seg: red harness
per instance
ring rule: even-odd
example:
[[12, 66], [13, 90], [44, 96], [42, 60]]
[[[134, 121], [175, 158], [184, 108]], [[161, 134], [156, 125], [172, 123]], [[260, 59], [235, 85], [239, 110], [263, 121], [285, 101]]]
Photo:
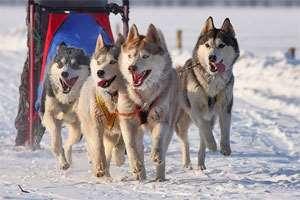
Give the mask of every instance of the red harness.
[[[147, 118], [151, 109], [154, 107], [158, 100], [159, 100], [160, 96], [159, 96], [148, 106], [150, 107], [146, 110], [144, 110], [141, 106], [137, 105], [136, 105], [134, 110], [133, 112], [125, 113], [118, 112], [118, 115], [123, 116], [129, 117], [134, 116], [138, 118], [140, 122], [140, 124], [144, 124], [147, 123]], [[134, 90], [134, 91], [137, 95], [143, 102], [142, 96], [138, 91]]]

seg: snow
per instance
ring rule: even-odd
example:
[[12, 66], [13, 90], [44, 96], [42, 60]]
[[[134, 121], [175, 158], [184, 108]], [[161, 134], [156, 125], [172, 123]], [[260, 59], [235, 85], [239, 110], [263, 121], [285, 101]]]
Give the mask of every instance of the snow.
[[[19, 79], [26, 53], [26, 35], [24, 25], [24, 9], [19, 7], [0, 7], [0, 70], [0, 129], [0, 199], [31, 199], [35, 200], [56, 199], [212, 199], [300, 199], [300, 64], [300, 60], [291, 60], [287, 58], [284, 52], [290, 46], [300, 47], [300, 27], [297, 21], [300, 16], [300, 9], [288, 9], [278, 8], [270, 10], [265, 9], [231, 8], [226, 10], [219, 8], [186, 9], [182, 10], [175, 8], [170, 9], [162, 8], [132, 8], [131, 13], [131, 18], [144, 32], [149, 22], [157, 24], [166, 34], [170, 49], [174, 49], [175, 30], [181, 27], [184, 31], [184, 50], [180, 52], [176, 50], [172, 51], [175, 64], [182, 64], [190, 55], [192, 47], [196, 40], [201, 25], [207, 16], [212, 15], [216, 17], [216, 24], [221, 24], [221, 20], [227, 15], [231, 18], [237, 33], [242, 51], [240, 58], [234, 67], [235, 80], [233, 116], [231, 139], [233, 154], [229, 157], [225, 157], [218, 153], [208, 152], [206, 165], [209, 169], [203, 172], [196, 169], [199, 138], [197, 130], [193, 125], [190, 129], [191, 155], [194, 170], [182, 170], [181, 165], [181, 159], [179, 143], [175, 135], [168, 151], [166, 176], [169, 180], [162, 183], [151, 182], [155, 176], [155, 169], [149, 158], [150, 140], [147, 136], [145, 140], [146, 147], [145, 151], [148, 180], [142, 183], [135, 181], [121, 181], [126, 175], [130, 177], [128, 163], [119, 168], [113, 165], [111, 171], [112, 179], [97, 179], [92, 176], [86, 154], [83, 141], [74, 148], [74, 162], [72, 168], [65, 172], [58, 170], [57, 164], [49, 149], [49, 137], [47, 133], [42, 142], [42, 149], [33, 152], [23, 148], [14, 147], [15, 130], [14, 125], [14, 119], [17, 111]], [[215, 127], [215, 137], [219, 139], [219, 126]], [[112, 27], [117, 22], [120, 18], [112, 17]], [[19, 185], [31, 193], [24, 193], [17, 187]]]

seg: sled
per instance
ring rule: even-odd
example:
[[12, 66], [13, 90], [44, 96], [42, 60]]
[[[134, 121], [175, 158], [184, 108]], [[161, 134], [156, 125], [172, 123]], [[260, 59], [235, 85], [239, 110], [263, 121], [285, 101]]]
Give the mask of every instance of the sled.
[[[116, 15], [121, 14], [123, 25], [123, 34], [126, 38], [128, 32], [129, 10], [129, 0], [123, 0], [121, 5], [114, 3], [108, 3], [107, 0], [28, 0], [28, 17], [27, 21], [28, 25], [29, 70], [28, 79], [29, 86], [28, 91], [28, 100], [29, 104], [28, 115], [28, 133], [26, 133], [26, 143], [30, 146], [34, 146], [34, 124], [38, 119], [38, 114], [41, 108], [42, 99], [44, 87], [44, 79], [47, 71], [47, 67], [55, 55], [56, 47], [62, 42], [72, 46], [84, 49], [88, 55], [91, 55], [95, 47], [98, 35], [101, 34], [106, 44], [113, 44], [114, 41], [109, 19], [109, 14], [112, 13]], [[42, 44], [41, 61], [41, 65], [36, 66], [36, 47]], [[36, 34], [37, 27], [41, 33], [41, 39], [37, 41]], [[35, 75], [37, 68], [39, 73], [39, 77]], [[36, 20], [37, 13], [40, 16], [37, 22]]]

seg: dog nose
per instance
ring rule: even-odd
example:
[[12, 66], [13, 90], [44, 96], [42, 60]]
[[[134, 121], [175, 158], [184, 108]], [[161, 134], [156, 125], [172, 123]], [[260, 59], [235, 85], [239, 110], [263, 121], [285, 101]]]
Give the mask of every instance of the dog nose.
[[137, 70], [137, 66], [133, 65], [132, 65], [128, 67], [128, 70], [131, 72], [133, 72]]
[[105, 71], [103, 70], [99, 70], [97, 71], [97, 75], [99, 78], [103, 78], [105, 73]]
[[212, 62], [216, 62], [217, 58], [216, 55], [209, 55], [209, 61]]
[[61, 75], [63, 78], [67, 78], [69, 75], [69, 73], [65, 71], [61, 73]]

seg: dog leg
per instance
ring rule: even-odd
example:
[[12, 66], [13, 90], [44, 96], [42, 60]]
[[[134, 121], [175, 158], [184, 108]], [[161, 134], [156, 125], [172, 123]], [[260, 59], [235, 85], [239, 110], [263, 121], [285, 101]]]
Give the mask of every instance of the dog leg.
[[115, 141], [114, 147], [113, 149], [113, 153], [112, 157], [115, 162], [116, 165], [119, 166], [123, 165], [125, 161], [125, 146], [124, 141], [122, 137], [123, 136], [118, 136], [118, 137]]
[[182, 160], [183, 168], [193, 169], [191, 167], [190, 155], [189, 148], [188, 134], [188, 130], [190, 123], [190, 119], [188, 115], [182, 110], [179, 118], [176, 124], [175, 129], [177, 135], [181, 144]]
[[94, 173], [96, 177], [101, 177], [105, 176], [110, 177], [109, 170], [108, 172], [107, 166], [104, 147], [103, 140], [103, 130], [99, 130], [99, 128], [95, 125], [97, 124], [90, 121], [81, 121], [82, 128], [85, 139], [86, 139], [87, 145], [88, 154], [92, 162], [93, 168]]
[[80, 124], [78, 121], [77, 123], [67, 124], [69, 135], [68, 133], [68, 138], [64, 145], [64, 149], [66, 158], [68, 163], [71, 165], [72, 161], [72, 146], [80, 141], [82, 135], [81, 132], [80, 128]]
[[142, 180], [146, 179], [144, 167], [143, 169], [143, 162], [139, 159], [138, 152], [136, 144], [136, 137], [138, 126], [135, 120], [133, 119], [124, 119], [120, 117], [120, 127], [122, 131], [122, 135], [126, 148], [130, 165], [133, 172], [134, 179], [138, 180]]
[[173, 132], [169, 125], [166, 123], [159, 123], [154, 126], [154, 127], [152, 131], [152, 140], [151, 157], [152, 161], [156, 164], [156, 180], [159, 181], [164, 181], [165, 179], [165, 158], [168, 147], [169, 144], [173, 134]]
[[146, 179], [146, 172], [144, 164], [144, 141], [143, 143], [144, 133], [142, 131], [138, 131], [138, 133], [136, 137], [136, 143], [138, 154], [139, 160], [141, 161], [143, 170], [141, 171], [143, 172], [142, 177], [143, 175]]
[[231, 113], [232, 99], [228, 104], [224, 106], [220, 106], [218, 110], [219, 116], [219, 120], [221, 132], [221, 140], [220, 144], [221, 152], [223, 155], [228, 156], [231, 154], [230, 141], [230, 136], [231, 118]]
[[205, 163], [206, 147], [206, 143], [204, 137], [203, 128], [201, 131], [201, 128], [199, 129], [200, 141], [198, 155], [198, 168], [201, 170], [205, 170], [206, 168]]
[[45, 113], [43, 119], [43, 124], [46, 128], [50, 134], [51, 140], [51, 148], [53, 153], [57, 159], [59, 163], [60, 169], [65, 170], [67, 170], [70, 166], [66, 159], [64, 151], [62, 144], [61, 129], [62, 123], [59, 121], [54, 119], [53, 116], [52, 116], [46, 112]]
[[112, 138], [107, 138], [110, 136], [104, 136], [103, 140], [105, 152], [106, 160], [107, 164], [107, 168], [109, 171], [111, 159], [112, 157], [112, 153], [114, 145], [112, 141], [111, 142]]

